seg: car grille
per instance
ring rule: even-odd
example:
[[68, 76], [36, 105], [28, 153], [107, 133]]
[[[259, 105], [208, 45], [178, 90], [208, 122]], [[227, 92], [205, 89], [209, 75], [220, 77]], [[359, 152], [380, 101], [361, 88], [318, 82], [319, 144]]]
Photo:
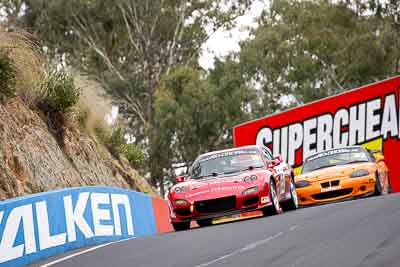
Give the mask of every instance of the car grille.
[[180, 216], [187, 216], [191, 214], [191, 212], [189, 208], [179, 208], [181, 209], [176, 209], [175, 211], [175, 215], [176, 214]]
[[321, 187], [323, 188], [327, 188], [337, 186], [339, 185], [339, 180], [333, 180], [335, 181], [330, 181], [321, 183]]
[[244, 200], [244, 206], [247, 206], [254, 205], [258, 204], [259, 199], [258, 196], [253, 196], [255, 197], [248, 198]]
[[323, 188], [327, 188], [330, 187], [330, 182], [323, 182], [325, 183], [321, 183], [321, 187]]
[[195, 202], [194, 205], [195, 209], [200, 213], [212, 213], [228, 211], [236, 208], [236, 197], [234, 196], [230, 196], [228, 197], [220, 198], [202, 201]]
[[349, 188], [351, 189], [343, 189], [330, 191], [328, 192], [324, 192], [316, 194], [313, 195], [313, 198], [319, 200], [334, 198], [351, 194], [353, 189]]
[[332, 187], [340, 185], [339, 184], [339, 180], [334, 180], [336, 181], [331, 181], [331, 185]]

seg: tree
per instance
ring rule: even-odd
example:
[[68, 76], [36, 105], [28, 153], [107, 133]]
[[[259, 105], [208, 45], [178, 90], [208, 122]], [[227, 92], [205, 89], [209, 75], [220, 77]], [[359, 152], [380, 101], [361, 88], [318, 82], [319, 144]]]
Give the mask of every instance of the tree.
[[24, 0], [0, 0], [0, 10], [2, 11], [2, 15], [4, 18], [4, 20], [1, 24], [5, 25], [6, 27], [15, 26], [16, 23], [19, 16], [20, 16], [23, 9]]
[[400, 2], [395, 0], [391, 0], [386, 2], [382, 2], [377, 0], [369, 0], [369, 7], [374, 13], [377, 20], [381, 22], [382, 26], [382, 34], [384, 41], [384, 46], [388, 48], [389, 51], [387, 55], [391, 57], [392, 67], [392, 74], [399, 74], [400, 72], [400, 12]]
[[231, 62], [221, 62], [217, 60], [215, 67], [207, 76], [203, 71], [187, 67], [179, 67], [172, 70], [170, 74], [165, 78], [157, 91], [155, 104], [156, 118], [160, 125], [160, 139], [164, 142], [158, 146], [162, 148], [161, 153], [165, 154], [166, 164], [161, 164], [173, 170], [174, 163], [185, 163], [185, 166], [189, 166], [199, 154], [218, 149], [232, 147], [232, 127], [241, 121], [250, 119], [250, 112], [248, 108], [255, 99], [255, 95], [243, 88], [244, 84], [238, 64]]
[[125, 106], [126, 113], [138, 119], [144, 125], [153, 123], [153, 110], [152, 106], [155, 91], [163, 75], [168, 73], [175, 64], [191, 65], [196, 65], [201, 46], [210, 36], [206, 29], [211, 26], [215, 30], [232, 26], [234, 19], [245, 11], [250, 1], [241, 0], [235, 1], [223, 0], [219, 1], [187, 0], [120, 0], [111, 2], [107, 1], [72, 0], [67, 2], [59, 0], [50, 1], [42, 0], [36, 1], [26, 0], [27, 10], [23, 20], [26, 26], [35, 30], [42, 40], [60, 54], [66, 54], [68, 62], [101, 79], [110, 88], [110, 92], [116, 95], [116, 100]]
[[[247, 0], [130, 0], [105, 1], [73, 0], [69, 1], [25, 0], [26, 13], [20, 20], [24, 26], [33, 29], [44, 41], [54, 55], [65, 59], [66, 63], [86, 72], [100, 80], [115, 99], [125, 117], [132, 134], [153, 150], [148, 152], [151, 162], [157, 162], [158, 149], [156, 140], [159, 129], [154, 114], [154, 101], [155, 93], [163, 76], [169, 74], [172, 68], [177, 65], [196, 66], [201, 47], [213, 32], [221, 28], [229, 28], [234, 24], [235, 18], [244, 13], [251, 1]], [[162, 174], [158, 169], [150, 168], [154, 184]]]
[[265, 10], [259, 21], [259, 27], [252, 33], [253, 37], [241, 44], [241, 53], [237, 56], [249, 79], [255, 81], [261, 89], [261, 95], [264, 105], [273, 104], [262, 111], [268, 114], [280, 109], [279, 105], [275, 106], [283, 95], [294, 95], [298, 104], [304, 103], [394, 75], [400, 72], [396, 66], [398, 59], [398, 34], [394, 34], [387, 15], [378, 17], [372, 13], [369, 5], [361, 5], [360, 1], [350, 1], [332, 2], [324, 0], [316, 1], [294, 1], [278, 0], [272, 1], [270, 9]]

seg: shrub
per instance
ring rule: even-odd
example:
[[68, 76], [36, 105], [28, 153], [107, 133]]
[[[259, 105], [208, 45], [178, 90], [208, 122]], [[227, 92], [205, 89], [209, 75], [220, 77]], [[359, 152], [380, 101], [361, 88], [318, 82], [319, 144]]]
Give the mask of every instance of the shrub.
[[20, 96], [25, 103], [32, 107], [36, 106], [39, 94], [38, 90], [38, 86], [43, 79], [43, 61], [40, 52], [40, 46], [34, 36], [22, 30], [7, 31], [0, 26], [0, 50], [6, 50], [9, 58], [11, 59], [14, 71], [15, 81], [13, 82], [15, 93], [16, 95]]
[[85, 131], [88, 126], [88, 122], [90, 113], [90, 110], [89, 109], [85, 107], [79, 106], [76, 111], [75, 114], [75, 119], [78, 124], [80, 128], [81, 129]]
[[40, 89], [42, 96], [41, 100], [39, 102], [39, 106], [44, 112], [49, 113], [56, 112], [65, 113], [69, 111], [74, 105], [78, 103], [80, 94], [80, 89], [75, 86], [74, 82], [73, 77], [63, 70], [54, 70], [47, 73], [46, 77], [43, 83], [41, 84]]
[[117, 128], [117, 129], [113, 131], [108, 144], [110, 151], [115, 157], [119, 157], [119, 155], [123, 153], [124, 147], [126, 143], [126, 141], [124, 137], [124, 133], [122, 129], [121, 128]]
[[67, 116], [68, 124], [71, 125], [78, 127], [82, 131], [89, 133], [88, 128], [88, 123], [91, 112], [88, 107], [85, 106], [80, 103], [79, 103], [73, 107], [70, 111]]
[[94, 135], [96, 136], [100, 143], [101, 143], [106, 146], [109, 144], [111, 134], [111, 130], [109, 128], [105, 123], [103, 120], [97, 120], [93, 123], [93, 127]]
[[112, 133], [107, 146], [110, 151], [114, 156], [118, 158], [121, 156], [125, 157], [129, 162], [131, 166], [135, 168], [140, 168], [144, 166], [145, 160], [145, 156], [142, 149], [137, 145], [133, 143], [127, 144], [125, 137], [125, 133], [122, 128], [118, 128]]
[[130, 165], [134, 168], [142, 168], [145, 163], [145, 155], [141, 147], [133, 143], [127, 144], [125, 137], [125, 133], [122, 128], [116, 128], [111, 134], [110, 131], [111, 131], [109, 127], [107, 127], [104, 121], [97, 121], [94, 127], [95, 132], [94, 133], [101, 143], [105, 145], [109, 152], [115, 157], [119, 159], [123, 156], [128, 160]]
[[3, 102], [7, 100], [10, 97], [14, 96], [16, 92], [15, 86], [16, 84], [16, 74], [12, 61], [7, 52], [3, 50], [0, 50], [0, 101]]
[[122, 153], [126, 158], [129, 162], [132, 167], [135, 168], [141, 168], [144, 166], [145, 160], [145, 156], [142, 149], [137, 145], [133, 143], [129, 143], [124, 145]]

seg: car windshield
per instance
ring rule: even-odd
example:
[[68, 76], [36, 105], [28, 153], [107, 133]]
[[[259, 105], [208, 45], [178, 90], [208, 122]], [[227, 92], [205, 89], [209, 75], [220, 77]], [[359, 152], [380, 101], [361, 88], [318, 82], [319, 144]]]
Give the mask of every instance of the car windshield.
[[242, 150], [237, 150], [225, 152], [218, 153], [207, 156], [201, 157], [193, 164], [189, 171], [189, 179], [200, 179], [208, 177], [217, 176], [223, 174], [229, 174], [238, 172], [253, 168], [259, 168], [265, 166], [257, 149], [244, 149]]
[[368, 162], [369, 158], [367, 154], [363, 149], [359, 148], [344, 148], [342, 149], [337, 149], [324, 152], [318, 154], [311, 157], [307, 159], [303, 166], [302, 173], [303, 174], [316, 170], [334, 166], [341, 165], [349, 164], [359, 162]]

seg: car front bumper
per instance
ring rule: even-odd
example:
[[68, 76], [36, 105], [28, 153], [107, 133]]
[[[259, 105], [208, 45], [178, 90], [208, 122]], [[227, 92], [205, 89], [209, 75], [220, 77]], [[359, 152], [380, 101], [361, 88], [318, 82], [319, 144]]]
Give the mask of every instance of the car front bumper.
[[238, 214], [245, 212], [259, 210], [272, 204], [270, 200], [268, 186], [265, 187], [258, 190], [260, 191], [246, 195], [240, 194], [224, 196], [210, 199], [210, 198], [199, 199], [195, 201], [191, 202], [187, 205], [182, 205], [176, 206], [169, 200], [170, 212], [170, 218], [172, 222], [183, 222], [197, 220], [210, 219]]
[[[333, 202], [349, 198], [354, 198], [363, 196], [374, 192], [375, 186], [376, 181], [374, 175], [369, 175], [364, 177], [354, 178], [348, 178], [334, 179], [336, 178], [327, 179], [322, 181], [312, 182], [311, 185], [301, 188], [297, 188], [296, 191], [298, 195], [299, 205], [301, 206], [305, 206], [329, 202]], [[322, 184], [334, 180], [339, 180], [339, 186], [330, 186], [323, 189]]]

